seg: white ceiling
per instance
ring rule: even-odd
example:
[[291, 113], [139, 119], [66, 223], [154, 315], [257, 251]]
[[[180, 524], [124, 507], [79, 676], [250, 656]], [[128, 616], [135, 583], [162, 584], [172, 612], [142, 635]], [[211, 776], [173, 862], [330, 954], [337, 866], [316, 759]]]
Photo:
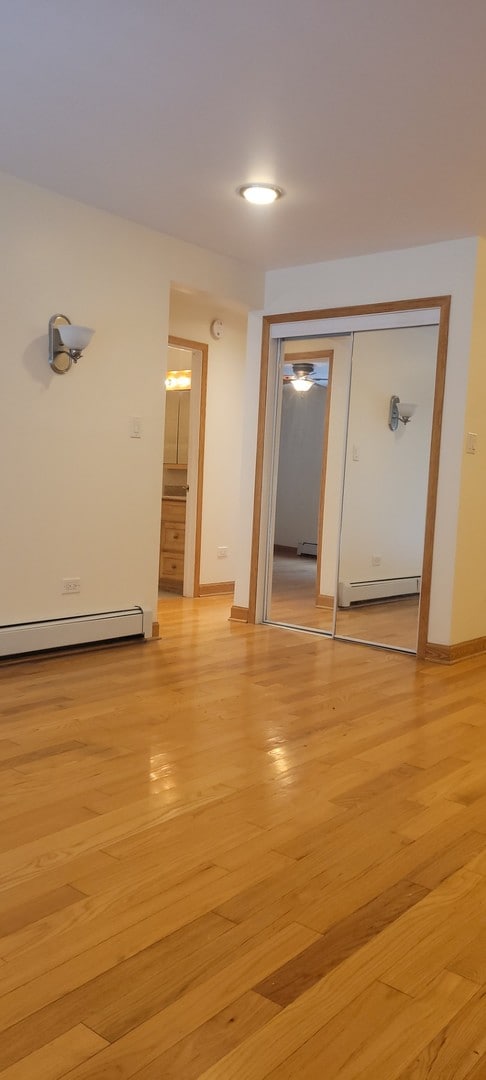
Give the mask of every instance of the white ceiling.
[[[0, 0], [0, 169], [202, 246], [269, 268], [486, 233], [486, 0]], [[267, 210], [247, 205], [233, 193], [238, 184], [257, 179], [276, 182], [288, 192], [285, 198]]]

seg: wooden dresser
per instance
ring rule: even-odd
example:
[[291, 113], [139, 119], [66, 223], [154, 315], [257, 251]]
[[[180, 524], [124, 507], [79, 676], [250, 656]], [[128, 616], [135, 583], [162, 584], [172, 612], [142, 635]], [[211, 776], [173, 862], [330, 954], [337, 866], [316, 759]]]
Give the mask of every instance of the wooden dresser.
[[159, 573], [159, 585], [165, 589], [182, 593], [183, 585], [186, 503], [182, 500], [176, 498], [164, 497], [162, 501]]

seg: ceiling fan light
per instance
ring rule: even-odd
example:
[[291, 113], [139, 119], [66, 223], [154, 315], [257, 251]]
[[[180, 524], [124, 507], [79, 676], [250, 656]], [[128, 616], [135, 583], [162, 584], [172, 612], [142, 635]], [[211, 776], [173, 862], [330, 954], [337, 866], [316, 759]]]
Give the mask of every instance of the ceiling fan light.
[[304, 392], [308, 392], [312, 388], [313, 384], [309, 379], [305, 377], [301, 377], [292, 380], [291, 384], [296, 391], [301, 393]]

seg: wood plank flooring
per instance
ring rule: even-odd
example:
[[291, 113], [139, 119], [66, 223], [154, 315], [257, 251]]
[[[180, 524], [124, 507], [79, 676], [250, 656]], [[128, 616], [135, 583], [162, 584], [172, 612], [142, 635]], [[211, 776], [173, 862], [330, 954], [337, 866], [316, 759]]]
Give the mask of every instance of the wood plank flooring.
[[227, 597], [196, 600], [170, 599], [159, 604], [160, 641], [0, 666], [0, 1076], [5, 1080], [378, 1080], [486, 1080], [486, 662], [481, 657], [450, 668], [417, 662], [415, 658], [266, 626], [230, 624]]

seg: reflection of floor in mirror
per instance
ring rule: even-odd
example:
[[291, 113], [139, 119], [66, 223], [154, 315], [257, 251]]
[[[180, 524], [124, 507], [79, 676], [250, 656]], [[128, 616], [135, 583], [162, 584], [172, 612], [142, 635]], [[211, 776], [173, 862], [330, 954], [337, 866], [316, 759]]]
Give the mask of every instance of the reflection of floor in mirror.
[[[316, 607], [316, 559], [275, 553], [274, 557], [271, 604], [268, 616], [272, 621], [330, 631], [332, 627], [332, 610]], [[416, 645], [418, 607], [418, 597], [403, 598], [338, 610], [336, 634], [414, 650]]]
[[316, 574], [317, 560], [313, 557], [274, 553], [271, 603], [268, 617], [273, 621], [323, 630], [332, 631], [332, 609], [316, 607]]
[[412, 596], [381, 602], [377, 602], [338, 610], [336, 625], [336, 636], [347, 636], [400, 648], [415, 650], [417, 639], [419, 596]]

